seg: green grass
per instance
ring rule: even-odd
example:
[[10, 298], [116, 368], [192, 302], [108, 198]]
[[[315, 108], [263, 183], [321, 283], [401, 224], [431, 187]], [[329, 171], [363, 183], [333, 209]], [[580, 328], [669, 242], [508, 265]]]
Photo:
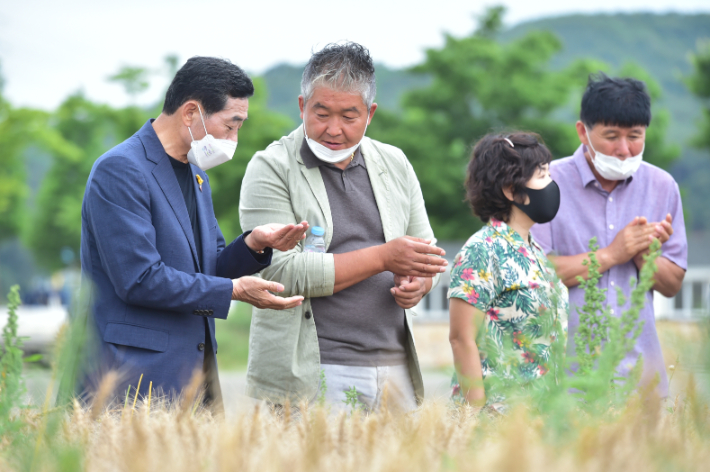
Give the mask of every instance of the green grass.
[[215, 319], [216, 336], [218, 347], [217, 358], [220, 370], [241, 370], [246, 369], [248, 359], [249, 345], [249, 336], [251, 317], [251, 305], [240, 302], [230, 312], [226, 320]]

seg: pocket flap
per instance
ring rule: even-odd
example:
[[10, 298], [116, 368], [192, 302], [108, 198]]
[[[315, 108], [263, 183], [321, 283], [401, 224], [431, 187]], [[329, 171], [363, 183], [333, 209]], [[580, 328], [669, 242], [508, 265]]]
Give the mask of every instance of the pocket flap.
[[104, 342], [141, 348], [159, 352], [165, 352], [168, 346], [169, 334], [163, 331], [139, 326], [119, 323], [108, 323], [103, 337]]

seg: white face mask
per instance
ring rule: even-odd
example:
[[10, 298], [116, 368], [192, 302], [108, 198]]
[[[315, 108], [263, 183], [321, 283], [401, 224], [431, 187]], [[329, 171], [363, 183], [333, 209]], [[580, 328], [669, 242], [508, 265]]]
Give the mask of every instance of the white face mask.
[[[340, 150], [333, 150], [313, 140], [308, 137], [304, 123], [303, 125], [306, 142], [309, 147], [316, 157], [325, 162], [333, 164], [340, 162], [350, 157], [360, 145], [366, 133], [367, 124], [363, 133], [363, 136], [357, 144], [349, 148]], [[369, 123], [369, 117], [368, 119], [368, 125]]]
[[635, 156], [629, 157], [623, 160], [615, 157], [606, 155], [596, 151], [591, 143], [590, 133], [585, 125], [589, 144], [595, 155], [592, 160], [595, 168], [604, 179], [618, 181], [625, 180], [636, 172], [640, 166], [643, 158], [643, 154], [645, 147], [645, 141], [644, 146], [639, 154]]
[[198, 105], [200, 115], [206, 136], [199, 141], [195, 141], [189, 126], [188, 129], [192, 138], [191, 149], [187, 155], [189, 162], [197, 166], [204, 171], [231, 160], [235, 152], [238, 142], [224, 139], [215, 139], [212, 135], [208, 134], [199, 104]]

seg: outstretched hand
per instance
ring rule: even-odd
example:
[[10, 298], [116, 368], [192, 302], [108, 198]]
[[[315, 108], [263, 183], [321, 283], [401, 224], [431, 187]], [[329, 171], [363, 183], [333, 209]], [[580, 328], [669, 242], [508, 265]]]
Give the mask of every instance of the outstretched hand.
[[295, 296], [287, 298], [275, 296], [272, 292], [283, 292], [284, 286], [276, 282], [263, 280], [257, 277], [245, 276], [233, 280], [232, 300], [237, 300], [245, 302], [262, 309], [272, 309], [279, 310], [292, 308], [301, 305], [304, 298], [303, 296]]
[[304, 221], [298, 224], [292, 224], [284, 225], [276, 223], [272, 223], [258, 226], [245, 238], [245, 243], [253, 250], [258, 252], [268, 248], [279, 250], [284, 252], [294, 248], [304, 237], [309, 227], [308, 222]]

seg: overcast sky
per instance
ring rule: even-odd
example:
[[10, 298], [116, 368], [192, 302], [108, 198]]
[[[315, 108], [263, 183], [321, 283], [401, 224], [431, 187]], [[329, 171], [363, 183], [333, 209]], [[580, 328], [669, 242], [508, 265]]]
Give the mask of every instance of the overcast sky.
[[[120, 85], [108, 83], [106, 78], [125, 64], [160, 69], [167, 54], [177, 54], [182, 61], [194, 55], [210, 55], [228, 58], [252, 73], [258, 74], [279, 63], [303, 64], [312, 51], [330, 42], [347, 39], [359, 42], [369, 48], [376, 62], [398, 67], [414, 64], [422, 59], [425, 48], [441, 46], [444, 31], [459, 37], [473, 31], [476, 16], [482, 13], [486, 5], [505, 4], [508, 8], [506, 23], [510, 25], [536, 18], [574, 13], [653, 12], [710, 13], [710, 0], [600, 0], [585, 2], [554, 0], [510, 0], [478, 2], [467, 0], [438, 0], [431, 2], [408, 2], [404, 0], [316, 1], [162, 0], [124, 0], [108, 2], [97, 0], [67, 0], [62, 2], [41, 0], [5, 1], [0, 8], [0, 66], [5, 82], [4, 94], [13, 104], [52, 109], [69, 94], [81, 88], [92, 99], [116, 105], [128, 104], [128, 98]], [[142, 101], [154, 100], [166, 83], [155, 76], [152, 89], [142, 95]]]

